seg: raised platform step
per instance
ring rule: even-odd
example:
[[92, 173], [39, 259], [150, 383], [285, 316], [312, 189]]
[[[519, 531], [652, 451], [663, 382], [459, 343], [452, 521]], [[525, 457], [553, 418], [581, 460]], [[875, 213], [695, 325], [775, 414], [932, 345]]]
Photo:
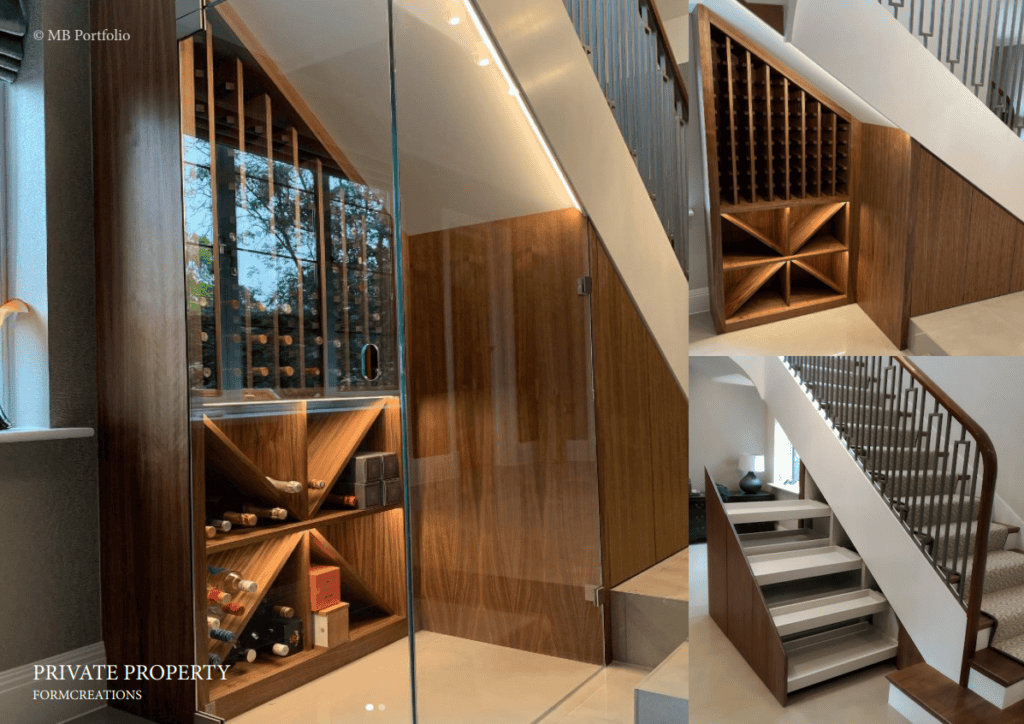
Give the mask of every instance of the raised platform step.
[[758, 555], [770, 553], [797, 550], [829, 546], [828, 535], [809, 529], [782, 529], [764, 532], [739, 534], [740, 543], [747, 555]]
[[784, 644], [789, 660], [787, 676], [789, 693], [886, 660], [896, 656], [898, 645], [896, 640], [868, 623], [860, 623], [823, 633], [794, 640]]
[[686, 722], [688, 718], [689, 684], [689, 644], [684, 643], [653, 671], [635, 690], [635, 724], [663, 724], [667, 722]]
[[999, 708], [1004, 709], [1024, 700], [1024, 664], [1017, 661], [991, 648], [987, 648], [978, 652], [969, 664], [971, 668], [968, 688]]
[[831, 510], [828, 505], [816, 501], [806, 500], [793, 500], [789, 501], [765, 501], [746, 503], [725, 503], [724, 508], [727, 515], [733, 524], [767, 522], [827, 517], [831, 516]]
[[758, 585], [766, 585], [860, 569], [862, 565], [861, 557], [852, 551], [838, 546], [829, 546], [814, 549], [780, 552], [749, 556], [748, 560]]
[[857, 592], [841, 594], [777, 607], [770, 611], [780, 636], [786, 636], [827, 626], [882, 612], [889, 607], [887, 599], [877, 591], [866, 589]]
[[1003, 710], [987, 701], [977, 693], [964, 689], [925, 663], [921, 663], [889, 674], [887, 677], [891, 685], [889, 704], [910, 721], [917, 722], [927, 721], [925, 715], [942, 724], [1018, 724], [1024, 720], [1024, 701]]

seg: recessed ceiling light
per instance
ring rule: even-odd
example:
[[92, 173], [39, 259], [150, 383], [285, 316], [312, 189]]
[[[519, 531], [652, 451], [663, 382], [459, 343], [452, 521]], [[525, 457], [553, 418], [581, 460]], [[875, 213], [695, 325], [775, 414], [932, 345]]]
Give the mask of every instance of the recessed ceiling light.
[[482, 58], [484, 59], [481, 59], [477, 62], [478, 66], [482, 67], [486, 67], [490, 64], [490, 60], [486, 58]]
[[460, 24], [461, 20], [462, 19], [458, 16], [452, 16], [448, 21], [449, 24], [453, 26]]

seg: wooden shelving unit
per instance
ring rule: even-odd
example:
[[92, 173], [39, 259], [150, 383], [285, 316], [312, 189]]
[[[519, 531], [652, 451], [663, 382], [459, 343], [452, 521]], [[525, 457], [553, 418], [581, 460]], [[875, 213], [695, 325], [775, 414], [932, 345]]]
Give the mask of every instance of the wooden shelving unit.
[[694, 14], [699, 42], [705, 144], [708, 157], [710, 209], [709, 271], [712, 315], [720, 333], [836, 306], [852, 301], [849, 287], [851, 199], [850, 153], [853, 118], [797, 75], [703, 6]]

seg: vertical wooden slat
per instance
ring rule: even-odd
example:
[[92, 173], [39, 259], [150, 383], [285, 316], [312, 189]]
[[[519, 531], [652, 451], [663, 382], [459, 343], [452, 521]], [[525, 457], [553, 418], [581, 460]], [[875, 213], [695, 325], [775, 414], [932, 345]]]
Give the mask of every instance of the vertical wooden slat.
[[195, 137], [196, 133], [195, 112], [195, 78], [194, 39], [190, 37], [179, 42], [179, 86], [181, 102], [181, 129], [182, 135]]
[[790, 304], [791, 294], [791, 277], [792, 261], [785, 263], [782, 271], [783, 279], [783, 293], [784, 301], [787, 306]]
[[739, 204], [740, 198], [737, 164], [737, 153], [735, 104], [734, 79], [732, 51], [732, 40], [726, 35], [726, 54], [728, 90], [730, 141], [734, 203]]
[[768, 188], [768, 200], [773, 202], [775, 197], [774, 178], [774, 164], [773, 133], [772, 88], [771, 70], [769, 65], [765, 64], [765, 84], [766, 116], [767, 120], [766, 124], [767, 154], [768, 174], [767, 178]]
[[821, 196], [825, 195], [822, 183], [822, 157], [823, 153], [822, 144], [822, 122], [823, 106], [819, 103], [816, 104], [817, 112], [817, 194]]
[[299, 377], [300, 387], [305, 388], [306, 367], [304, 327], [304, 290], [303, 267], [299, 252], [302, 240], [301, 209], [301, 171], [299, 161], [298, 132], [296, 128], [292, 127], [288, 135], [291, 146], [291, 158], [293, 170], [294, 237], [295, 261], [297, 273], [297, 298]]
[[801, 197], [807, 197], [807, 182], [808, 159], [806, 142], [807, 138], [806, 97], [806, 92], [801, 89], [800, 92], [800, 155], [801, 177]]
[[834, 114], [830, 113], [832, 129], [832, 137], [831, 141], [832, 149], [832, 157], [831, 180], [832, 196], [838, 195], [837, 182], [837, 172], [839, 159], [838, 156], [838, 117]]
[[363, 326], [364, 344], [369, 344], [371, 340], [370, 335], [370, 317], [369, 306], [370, 274], [368, 266], [368, 222], [367, 218], [370, 210], [369, 195], [369, 188], [363, 187], [364, 211], [362, 217], [361, 250], [362, 277], [363, 281], [362, 298]]
[[[343, 295], [342, 294], [343, 305], [347, 306], [350, 295], [348, 267], [348, 237], [347, 214], [347, 191], [343, 184], [339, 189], [341, 196], [340, 210], [341, 214], [341, 226], [342, 254], [339, 262], [341, 271]], [[350, 315], [348, 309], [343, 308], [344, 312], [343, 333], [343, 351], [338, 360], [346, 360], [347, 364], [351, 365], [350, 358]], [[345, 375], [346, 381], [345, 385], [348, 390], [353, 386], [350, 374], [351, 366]]]
[[207, 110], [209, 130], [211, 201], [211, 238], [214, 273], [214, 310], [215, 352], [217, 363], [216, 377], [218, 390], [223, 388], [222, 321], [222, 298], [220, 261], [221, 257], [219, 223], [219, 211], [217, 181], [218, 173], [217, 167], [216, 114], [213, 57], [213, 35], [208, 33], [206, 43], [206, 75]]
[[318, 265], [320, 272], [318, 280], [319, 284], [321, 329], [321, 363], [323, 371], [323, 386], [325, 391], [329, 383], [328, 378], [329, 368], [327, 363], [329, 358], [328, 350], [329, 338], [334, 331], [327, 328], [328, 320], [327, 297], [327, 282], [330, 260], [327, 253], [326, 238], [326, 226], [325, 222], [329, 201], [325, 193], [323, 174], [323, 166], [320, 159], [315, 159], [312, 163], [312, 171], [314, 175], [314, 186], [316, 217]]
[[791, 172], [792, 161], [790, 131], [791, 133], [790, 114], [789, 89], [789, 79], [784, 77], [782, 86], [783, 90], [784, 120], [784, 127], [783, 144], [785, 156], [785, 199], [792, 199]]
[[752, 56], [749, 49], [746, 54], [747, 111], [748, 115], [750, 154], [751, 202], [758, 202], [757, 189], [757, 180], [756, 165], [757, 157], [755, 141], [753, 97], [753, 69]]

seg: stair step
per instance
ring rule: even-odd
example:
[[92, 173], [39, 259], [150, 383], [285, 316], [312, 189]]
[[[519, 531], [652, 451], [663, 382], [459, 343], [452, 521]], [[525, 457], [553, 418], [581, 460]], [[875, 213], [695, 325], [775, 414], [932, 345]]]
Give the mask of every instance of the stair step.
[[829, 546], [820, 548], [753, 555], [747, 557], [758, 585], [765, 585], [860, 569], [862, 564], [860, 556], [852, 551], [838, 546]]
[[828, 546], [829, 542], [828, 537], [823, 533], [818, 533], [811, 529], [781, 529], [774, 531], [740, 534], [740, 543], [747, 555], [755, 555]]
[[1024, 587], [1003, 589], [983, 596], [982, 609], [998, 622], [990, 644], [997, 647], [1000, 643], [1024, 635]]
[[977, 653], [970, 663], [971, 668], [977, 670], [1004, 687], [1008, 687], [1024, 683], [1024, 665], [988, 647]]
[[[1009, 588], [1024, 586], [1024, 554], [1011, 550], [994, 550], [989, 552], [986, 563], [983, 590], [985, 594], [992, 593]], [[968, 564], [967, 572], [968, 586], [969, 591], [973, 570], [973, 559]]]
[[783, 644], [789, 658], [788, 678], [788, 691], [792, 692], [895, 657], [898, 648], [897, 641], [868, 623], [859, 623], [823, 633], [794, 640]]
[[827, 517], [831, 516], [831, 509], [826, 504], [809, 500], [792, 500], [790, 501], [763, 501], [747, 503], [725, 503], [724, 508], [731, 522], [735, 524], [744, 523], [771, 522], [811, 518]]
[[888, 602], [882, 594], [873, 590], [866, 589], [860, 591], [824, 597], [813, 600], [776, 607], [770, 611], [780, 636], [786, 636], [882, 612], [888, 608]]
[[890, 692], [890, 705], [913, 721], [927, 721], [907, 708], [907, 704], [915, 704], [926, 715], [946, 724], [1007, 724], [1021, 721], [1024, 714], [1024, 703], [1002, 711], [973, 691], [965, 690], [957, 683], [947, 678], [925, 663], [921, 663], [890, 673], [887, 678], [902, 700], [894, 704], [894, 692]]
[[[958, 525], [927, 527], [924, 531], [934, 537], [935, 541], [932, 551], [932, 556], [941, 562], [943, 557], [951, 561], [956, 553], [958, 558], [965, 555], [970, 556], [974, 549], [977, 533], [978, 521], [973, 521], [969, 527], [965, 526], [958, 534]], [[1002, 550], [1009, 534], [1007, 527], [993, 522], [989, 527], [988, 551]], [[961, 567], [958, 561], [957, 568]]]
[[876, 483], [884, 483], [883, 491], [886, 496], [900, 498], [914, 496], [941, 496], [952, 495], [957, 491], [958, 483], [957, 475], [949, 471], [945, 474], [930, 472], [925, 473], [902, 470], [888, 473], [884, 480], [876, 480]]
[[902, 500], [911, 508], [906, 519], [912, 529], [919, 529], [944, 523], [948, 520], [954, 522], [977, 519], [978, 511], [978, 500], [970, 501], [965, 497], [962, 501], [959, 495], [953, 496], [922, 496]]
[[908, 413], [903, 413], [887, 409], [888, 405], [879, 410], [873, 405], [862, 405], [847, 403], [835, 403], [826, 411], [830, 419], [834, 422], [848, 425], [859, 424], [866, 420], [873, 420], [875, 424], [881, 424], [888, 425], [894, 423], [898, 423], [900, 427], [909, 427], [914, 424]]
[[887, 447], [869, 451], [865, 458], [865, 463], [868, 467], [892, 470], [930, 471], [936, 469], [936, 464], [949, 455], [943, 452], [918, 450], [910, 448], [891, 448]]
[[896, 429], [891, 430], [883, 426], [862, 426], [847, 424], [842, 431], [844, 438], [853, 446], [873, 446], [877, 447], [891, 445], [895, 447], [916, 445], [922, 437], [921, 432], [915, 429], [900, 430]]
[[1019, 662], [1024, 662], [1024, 635], [1020, 635], [1000, 642], [991, 644], [990, 647], [995, 649], [1011, 657]]

